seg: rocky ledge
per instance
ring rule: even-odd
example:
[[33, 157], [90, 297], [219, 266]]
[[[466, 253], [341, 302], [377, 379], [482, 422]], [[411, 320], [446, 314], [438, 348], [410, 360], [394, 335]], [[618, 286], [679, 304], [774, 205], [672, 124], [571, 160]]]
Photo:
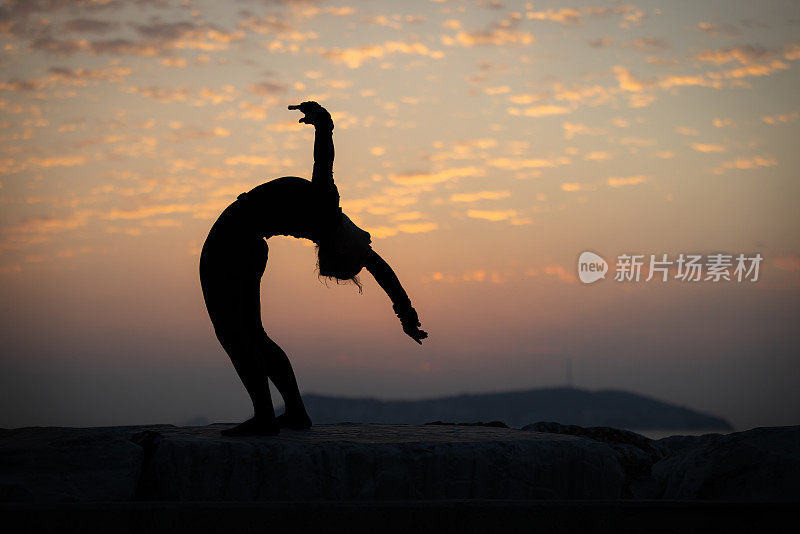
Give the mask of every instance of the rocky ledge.
[[218, 434], [223, 425], [199, 427], [156, 426], [93, 428], [26, 428], [0, 431], [0, 502], [17, 503], [126, 501], [321, 501], [525, 500], [584, 500], [633, 499], [780, 501], [800, 500], [800, 427], [761, 428], [726, 435], [712, 434], [696, 437], [674, 437], [653, 441], [634, 433], [610, 428], [586, 428], [539, 422], [519, 430], [489, 426], [436, 425], [319, 425], [307, 431], [284, 431], [279, 437], [227, 438]]

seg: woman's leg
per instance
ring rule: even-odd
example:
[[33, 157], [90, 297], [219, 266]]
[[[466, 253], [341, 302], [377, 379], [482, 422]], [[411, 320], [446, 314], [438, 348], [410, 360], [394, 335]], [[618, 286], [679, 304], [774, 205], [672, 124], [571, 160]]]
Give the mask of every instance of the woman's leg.
[[254, 417], [235, 427], [221, 431], [226, 435], [275, 435], [280, 431], [275, 417], [268, 382], [267, 360], [264, 355], [262, 338], [265, 334], [261, 323], [260, 308], [260, 276], [255, 275], [253, 260], [261, 264], [260, 274], [266, 261], [266, 245], [262, 240], [263, 258], [259, 255], [247, 254], [248, 250], [224, 251], [220, 253], [204, 250], [201, 260], [201, 282], [207, 308], [218, 338], [234, 366], [253, 403]]
[[275, 416], [268, 384], [267, 360], [264, 356], [263, 349], [261, 345], [261, 337], [264, 333], [263, 328], [247, 327], [243, 328], [239, 325], [235, 325], [230, 328], [216, 326], [217, 336], [230, 359], [252, 402], [254, 410], [254, 416], [238, 426], [221, 431], [225, 435], [276, 435], [280, 430]]
[[283, 398], [286, 412], [277, 418], [281, 427], [299, 429], [310, 428], [311, 421], [306, 411], [291, 364], [286, 353], [263, 331], [262, 342], [268, 376], [273, 382]]
[[258, 333], [253, 332], [247, 333], [240, 331], [221, 335], [218, 331], [218, 336], [245, 388], [252, 401], [255, 415], [264, 418], [274, 418], [274, 411], [267, 381], [268, 375], [265, 361], [262, 356], [258, 341]]

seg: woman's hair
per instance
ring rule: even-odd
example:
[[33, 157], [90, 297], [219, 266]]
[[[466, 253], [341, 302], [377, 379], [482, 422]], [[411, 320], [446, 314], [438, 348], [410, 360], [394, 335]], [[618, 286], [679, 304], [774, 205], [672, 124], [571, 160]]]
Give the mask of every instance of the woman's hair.
[[360, 294], [362, 291], [362, 285], [357, 275], [364, 266], [351, 266], [346, 264], [345, 257], [338, 254], [329, 247], [316, 245], [318, 277], [323, 277], [329, 280], [335, 280], [337, 284], [344, 283], [354, 283], [357, 287]]

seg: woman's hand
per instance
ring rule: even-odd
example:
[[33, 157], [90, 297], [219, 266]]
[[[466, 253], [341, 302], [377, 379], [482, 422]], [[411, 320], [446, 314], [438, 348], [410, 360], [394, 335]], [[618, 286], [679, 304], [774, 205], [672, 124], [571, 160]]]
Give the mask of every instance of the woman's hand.
[[416, 311], [410, 305], [401, 307], [395, 305], [393, 308], [401, 322], [403, 330], [406, 334], [419, 344], [422, 344], [422, 340], [428, 337], [427, 333], [419, 328], [421, 325]]
[[316, 127], [320, 127], [333, 130], [333, 121], [329, 112], [323, 107], [316, 102], [312, 101], [307, 101], [300, 104], [287, 106], [289, 110], [300, 110], [305, 115], [298, 122], [314, 125]]
[[428, 337], [428, 333], [418, 327], [422, 325], [418, 322], [417, 325], [403, 324], [403, 331], [415, 341], [419, 344], [422, 345], [422, 340]]
[[419, 328], [421, 325], [418, 316], [409, 299], [392, 269], [375, 250], [370, 249], [364, 263], [365, 268], [370, 272], [381, 287], [391, 299], [393, 304], [393, 310], [401, 322], [404, 332], [418, 343], [422, 345], [422, 340], [428, 337], [427, 333]]

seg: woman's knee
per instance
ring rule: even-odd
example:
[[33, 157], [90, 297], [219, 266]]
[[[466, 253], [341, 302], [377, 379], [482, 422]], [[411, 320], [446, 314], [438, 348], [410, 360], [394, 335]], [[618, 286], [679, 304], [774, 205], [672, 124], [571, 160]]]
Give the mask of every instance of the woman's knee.
[[259, 349], [261, 344], [261, 334], [264, 328], [256, 327], [244, 328], [240, 325], [224, 325], [220, 324], [215, 326], [215, 332], [217, 337], [224, 349], [228, 352], [251, 351]]

